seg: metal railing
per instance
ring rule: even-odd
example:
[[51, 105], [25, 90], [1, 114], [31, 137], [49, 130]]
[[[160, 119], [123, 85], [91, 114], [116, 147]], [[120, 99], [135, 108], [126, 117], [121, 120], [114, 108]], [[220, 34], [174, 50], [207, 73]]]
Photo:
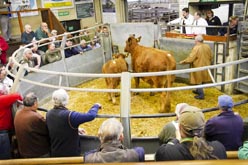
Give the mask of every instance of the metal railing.
[[[14, 84], [12, 90], [17, 91], [18, 84], [23, 81], [34, 85], [41, 86], [48, 88], [63, 88], [67, 90], [87, 92], [120, 92], [120, 107], [121, 111], [119, 116], [117, 115], [97, 115], [100, 117], [120, 117], [122, 123], [124, 127], [124, 132], [125, 140], [124, 142], [127, 147], [130, 147], [131, 139], [130, 118], [144, 118], [163, 117], [174, 116], [174, 114], [150, 115], [130, 115], [131, 103], [131, 92], [158, 92], [169, 91], [188, 90], [196, 88], [202, 88], [218, 86], [226, 84], [238, 82], [239, 81], [248, 80], [248, 76], [246, 76], [226, 81], [215, 83], [199, 85], [178, 87], [164, 88], [139, 88], [139, 89], [131, 87], [131, 79], [134, 77], [160, 76], [170, 75], [174, 75], [199, 71], [210, 69], [220, 68], [221, 67], [225, 67], [238, 64], [248, 62], [248, 58], [216, 65], [208, 66], [197, 68], [178, 70], [160, 72], [140, 73], [133, 73], [125, 72], [117, 74], [106, 74], [84, 73], [77, 73], [59, 72], [39, 69], [27, 67], [20, 64], [18, 62], [15, 58], [20, 50], [18, 49], [12, 56], [13, 61], [15, 65], [19, 67], [17, 74], [13, 74], [8, 71], [9, 74], [15, 78]], [[48, 84], [29, 80], [22, 76], [25, 70], [29, 70], [35, 73], [42, 73], [52, 75], [56, 75], [68, 77], [89, 77], [93, 78], [120, 77], [121, 79], [121, 89], [104, 89], [80, 88], [65, 86]], [[62, 34], [62, 44], [67, 40], [67, 34]], [[64, 49], [64, 45], [60, 46]], [[24, 47], [31, 46], [28, 45]]]

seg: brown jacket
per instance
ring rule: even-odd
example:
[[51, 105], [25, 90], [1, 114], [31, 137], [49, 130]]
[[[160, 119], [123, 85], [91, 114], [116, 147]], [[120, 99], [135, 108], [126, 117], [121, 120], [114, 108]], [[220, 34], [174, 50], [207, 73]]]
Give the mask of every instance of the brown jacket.
[[[189, 56], [185, 59], [183, 63], [186, 64], [191, 64], [191, 67], [194, 68], [206, 66], [211, 65], [211, 62], [213, 57], [211, 49], [209, 45], [202, 43], [198, 43], [200, 44], [195, 45], [192, 50]], [[200, 84], [208, 82], [211, 82], [211, 78], [207, 70], [202, 70], [204, 71], [192, 72], [190, 74], [190, 83], [193, 84]]]
[[40, 157], [44, 155], [49, 153], [50, 149], [49, 135], [45, 120], [39, 113], [28, 109], [30, 107], [24, 107], [24, 109], [17, 111], [14, 121], [16, 135], [18, 144], [18, 148], [21, 155], [21, 156], [25, 158]]

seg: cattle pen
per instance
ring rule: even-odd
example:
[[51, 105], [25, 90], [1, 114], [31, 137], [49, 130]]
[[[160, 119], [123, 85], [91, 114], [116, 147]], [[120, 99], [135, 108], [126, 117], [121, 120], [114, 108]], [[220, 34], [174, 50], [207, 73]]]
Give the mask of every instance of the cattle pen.
[[[98, 115], [99, 118], [104, 118], [115, 117], [120, 118], [122, 123], [124, 126], [124, 133], [125, 139], [124, 143], [127, 147], [136, 146], [143, 146], [148, 153], [153, 153], [154, 149], [158, 147], [158, 138], [131, 138], [130, 125], [130, 118], [146, 118], [169, 117], [176, 115], [173, 113], [165, 114], [143, 115], [130, 115], [131, 103], [131, 93], [136, 92], [153, 92], [189, 90], [197, 88], [218, 87], [239, 82], [248, 80], [248, 75], [236, 78], [216, 82], [208, 84], [200, 85], [178, 87], [166, 88], [141, 88], [137, 89], [131, 87], [131, 79], [135, 77], [170, 75], [187, 75], [188, 73], [207, 69], [211, 70], [238, 65], [247, 64], [248, 58], [241, 59], [227, 62], [204, 67], [191, 69], [187, 69], [185, 68], [172, 71], [143, 73], [136, 73], [126, 72], [115, 74], [101, 74], [101, 66], [107, 61], [112, 58], [112, 47], [119, 42], [124, 42], [129, 34], [139, 33], [141, 27], [145, 28], [142, 35], [143, 35], [148, 45], [154, 45], [154, 31], [149, 28], [154, 26], [151, 24], [133, 24], [128, 26], [132, 27], [136, 26], [136, 31], [129, 31], [123, 32], [123, 36], [118, 36], [114, 36], [118, 28], [125, 26], [121, 29], [126, 29], [127, 24], [117, 24], [110, 27], [111, 31], [108, 35], [104, 35], [100, 36], [101, 43], [101, 47], [66, 59], [64, 55], [65, 44], [68, 34], [62, 34], [61, 47], [62, 60], [49, 64], [43, 66], [39, 69], [25, 67], [18, 62], [22, 55], [22, 53], [25, 47], [23, 47], [14, 52], [12, 57], [16, 68], [20, 68], [14, 74], [9, 71], [9, 74], [16, 78], [11, 92], [18, 91], [24, 95], [31, 91], [36, 93], [41, 100], [46, 100], [51, 94], [54, 89], [63, 88], [70, 91], [87, 92], [109, 92], [120, 93], [120, 115]], [[84, 88], [77, 88], [76, 86], [86, 81], [98, 78], [104, 78], [106, 77], [117, 77], [121, 78], [121, 84], [120, 89], [106, 89]], [[81, 141], [83, 141], [83, 147], [82, 152], [95, 148], [99, 143], [98, 137], [93, 136], [81, 136]], [[28, 75], [24, 76], [24, 73], [27, 69], [31, 71]], [[247, 103], [247, 99], [236, 104]], [[118, 49], [121, 53], [123, 48], [119, 45]], [[94, 27], [87, 29], [90, 31], [95, 29], [98, 27]], [[80, 32], [81, 31], [71, 32], [72, 35]], [[119, 37], [120, 41], [115, 39]], [[148, 36], [150, 33], [153, 37]]]

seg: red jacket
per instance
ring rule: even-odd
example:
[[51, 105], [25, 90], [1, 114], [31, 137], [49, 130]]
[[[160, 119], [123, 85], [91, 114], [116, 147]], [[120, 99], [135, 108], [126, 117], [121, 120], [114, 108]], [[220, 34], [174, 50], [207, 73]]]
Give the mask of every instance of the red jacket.
[[12, 114], [11, 107], [12, 109], [12, 104], [16, 102], [18, 100], [22, 100], [22, 98], [20, 94], [16, 93], [12, 94], [4, 95], [0, 95], [0, 131], [3, 130], [10, 130], [14, 128]]
[[3, 64], [6, 64], [7, 62], [7, 55], [6, 51], [7, 51], [9, 47], [8, 44], [3, 37], [0, 36], [0, 48], [2, 49], [0, 55], [0, 59]]

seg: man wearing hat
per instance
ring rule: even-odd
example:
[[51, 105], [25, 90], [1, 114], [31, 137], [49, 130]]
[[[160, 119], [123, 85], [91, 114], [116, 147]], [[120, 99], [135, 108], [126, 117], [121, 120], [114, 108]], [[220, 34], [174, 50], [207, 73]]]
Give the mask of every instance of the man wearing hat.
[[209, 142], [202, 138], [204, 130], [205, 121], [204, 119], [204, 115], [199, 108], [192, 106], [186, 106], [183, 110], [179, 118], [179, 122], [180, 142], [175, 139], [169, 143], [161, 145], [157, 151], [155, 155], [155, 160], [158, 161], [182, 160], [198, 160], [219, 159], [226, 159], [226, 154], [225, 147], [220, 142], [216, 141]]
[[206, 139], [210, 141], [217, 140], [222, 143], [225, 147], [227, 151], [231, 151], [236, 150], [242, 145], [243, 125], [243, 121], [241, 117], [239, 115], [235, 115], [233, 111], [232, 110], [233, 105], [233, 101], [231, 97], [227, 95], [222, 95], [218, 97], [218, 105], [221, 112], [219, 115], [208, 120], [205, 126], [205, 135]]

